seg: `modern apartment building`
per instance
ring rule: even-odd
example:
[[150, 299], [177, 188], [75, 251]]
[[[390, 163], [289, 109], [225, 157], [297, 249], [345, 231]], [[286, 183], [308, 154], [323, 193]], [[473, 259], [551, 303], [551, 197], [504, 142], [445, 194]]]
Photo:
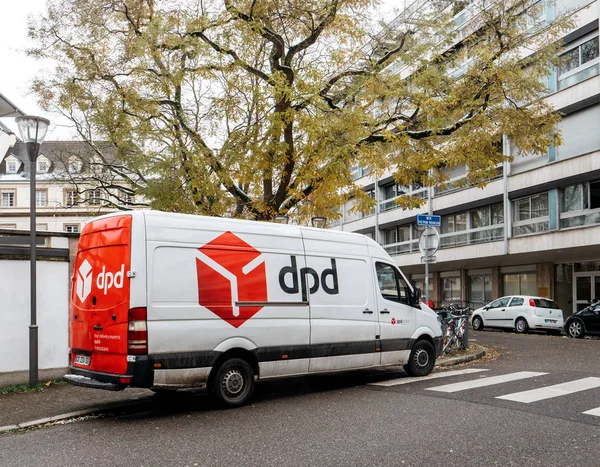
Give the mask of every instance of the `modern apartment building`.
[[[443, 189], [398, 186], [391, 175], [375, 179], [358, 167], [355, 180], [377, 200], [377, 209], [368, 215], [350, 214], [351, 200], [342, 210], [342, 218], [329, 225], [333, 228], [363, 233], [377, 239], [424, 292], [424, 266], [418, 246], [420, 231], [415, 224], [416, 215], [431, 212], [442, 217], [440, 248], [436, 254], [437, 261], [429, 266], [429, 294], [437, 306], [454, 301], [476, 306], [507, 294], [534, 294], [553, 297], [567, 315], [600, 298], [600, 93], [599, 24], [600, 0], [548, 0], [544, 9], [548, 21], [558, 12], [568, 9], [577, 9], [576, 26], [564, 38], [565, 64], [548, 78], [549, 93], [546, 98], [564, 117], [559, 125], [564, 141], [562, 145], [550, 148], [546, 154], [519, 157], [499, 168], [499, 175], [484, 188], [448, 186]], [[403, 210], [394, 201], [405, 192], [425, 198], [426, 202], [420, 209]], [[457, 28], [467, 27], [469, 20], [469, 6], [455, 16]], [[454, 169], [450, 182], [455, 182], [466, 176], [465, 166]], [[505, 137], [504, 154], [515, 154], [515, 149]]]

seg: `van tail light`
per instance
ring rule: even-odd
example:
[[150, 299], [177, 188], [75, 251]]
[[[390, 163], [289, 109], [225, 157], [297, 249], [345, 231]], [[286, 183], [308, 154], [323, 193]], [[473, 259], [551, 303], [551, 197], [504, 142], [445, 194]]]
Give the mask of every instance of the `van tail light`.
[[529, 305], [532, 307], [536, 307], [536, 304], [534, 299], [532, 298], [530, 298], [529, 301]]
[[128, 312], [128, 354], [133, 355], [145, 355], [148, 353], [147, 326], [147, 309], [144, 307], [130, 309]]

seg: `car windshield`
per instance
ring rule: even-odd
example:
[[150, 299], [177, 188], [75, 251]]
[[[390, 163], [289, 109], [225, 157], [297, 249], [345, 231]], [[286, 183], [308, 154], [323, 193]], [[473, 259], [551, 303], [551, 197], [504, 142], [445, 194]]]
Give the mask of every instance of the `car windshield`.
[[536, 307], [545, 308], [555, 309], [559, 309], [559, 307], [554, 301], [547, 299], [534, 299], [534, 301], [536, 305]]

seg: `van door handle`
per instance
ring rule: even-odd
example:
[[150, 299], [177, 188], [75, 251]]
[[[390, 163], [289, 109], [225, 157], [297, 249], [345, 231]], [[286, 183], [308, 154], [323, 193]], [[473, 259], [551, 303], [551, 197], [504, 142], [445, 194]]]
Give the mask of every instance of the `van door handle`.
[[368, 308], [364, 310], [363, 313], [366, 314], [373, 314], [373, 311], [368, 309]]
[[389, 314], [390, 312], [389, 310], [385, 309], [379, 312], [382, 314]]
[[92, 328], [95, 330], [99, 330], [97, 331], [103, 330], [103, 327], [101, 325], [97, 325]]

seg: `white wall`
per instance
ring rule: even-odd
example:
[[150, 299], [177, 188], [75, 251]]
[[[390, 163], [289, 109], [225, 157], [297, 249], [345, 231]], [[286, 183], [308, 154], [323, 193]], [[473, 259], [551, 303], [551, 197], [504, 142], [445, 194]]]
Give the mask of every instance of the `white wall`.
[[[54, 261], [37, 261], [37, 323], [39, 327], [39, 346], [38, 365], [40, 370], [66, 367], [68, 363], [68, 345], [69, 263]], [[30, 283], [29, 278], [29, 261], [0, 260], [0, 357], [0, 375], [5, 372], [27, 371], [29, 367]]]

